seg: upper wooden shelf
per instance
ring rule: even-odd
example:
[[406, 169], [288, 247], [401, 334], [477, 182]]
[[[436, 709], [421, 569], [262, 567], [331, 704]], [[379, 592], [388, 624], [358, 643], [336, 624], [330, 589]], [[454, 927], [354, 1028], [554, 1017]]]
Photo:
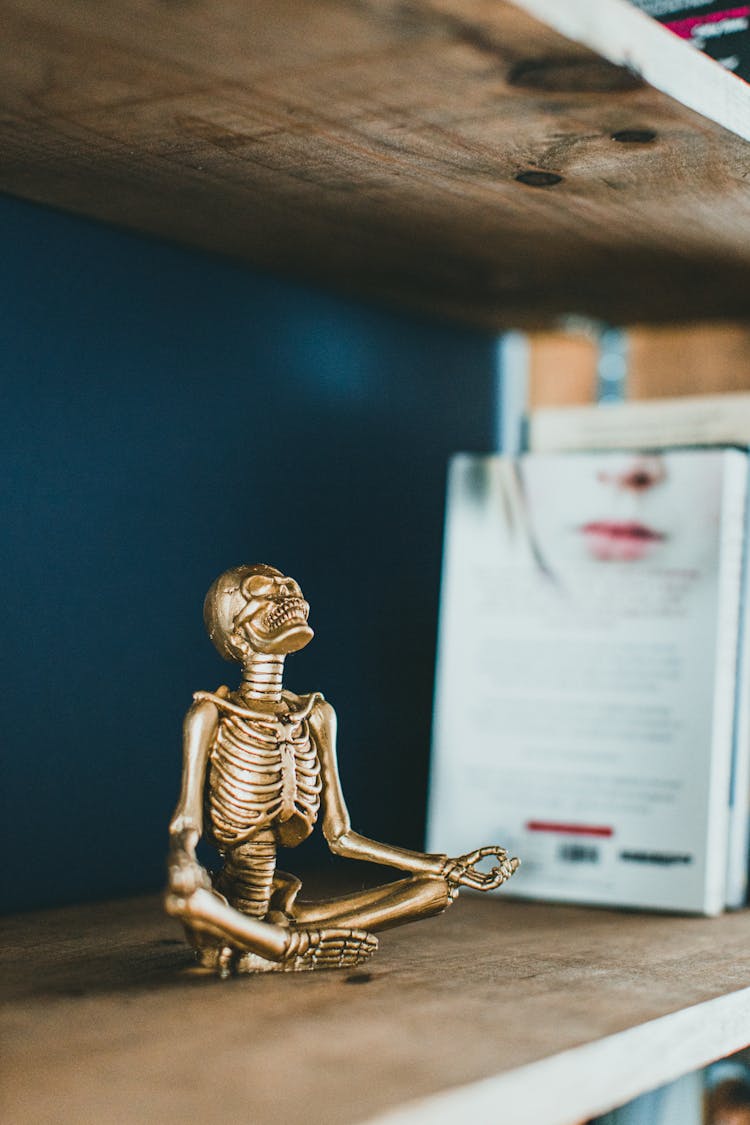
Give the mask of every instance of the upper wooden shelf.
[[744, 1046], [750, 1038], [750, 913], [711, 919], [650, 916], [464, 897], [443, 917], [381, 935], [381, 949], [368, 965], [350, 972], [243, 977], [224, 982], [196, 973], [179, 930], [153, 899], [36, 913], [2, 923], [3, 1118], [18, 1125], [104, 1121], [127, 1125], [252, 1122], [256, 1125], [343, 1125], [372, 1120], [409, 1125], [501, 1121], [506, 1125], [570, 1125]]
[[265, 269], [491, 327], [543, 325], [566, 313], [588, 314], [614, 323], [747, 316], [750, 311], [750, 143], [750, 87], [621, 0], [266, 0], [191, 0], [187, 3], [116, 0], [0, 0], [4, 31], [0, 53], [0, 191], [237, 257]]

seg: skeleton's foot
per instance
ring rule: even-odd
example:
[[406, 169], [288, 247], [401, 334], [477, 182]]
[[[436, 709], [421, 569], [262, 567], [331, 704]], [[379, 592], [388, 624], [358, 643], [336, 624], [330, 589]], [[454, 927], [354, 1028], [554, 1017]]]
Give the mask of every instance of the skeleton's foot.
[[292, 931], [290, 946], [280, 967], [282, 971], [304, 971], [353, 967], [368, 959], [378, 949], [378, 939], [366, 931], [339, 927], [319, 930], [302, 929]]
[[284, 972], [285, 966], [280, 963], [272, 961], [257, 954], [240, 951], [228, 945], [216, 945], [212, 947], [207, 946], [196, 950], [197, 959], [201, 968], [212, 971], [224, 981], [232, 976], [266, 972]]
[[366, 960], [376, 951], [378, 944], [376, 937], [363, 931], [340, 928], [323, 930], [301, 930], [292, 932], [290, 947], [284, 960], [280, 962], [272, 961], [257, 954], [239, 951], [228, 945], [207, 946], [196, 951], [200, 966], [213, 971], [224, 980], [234, 975], [267, 972], [288, 972], [348, 968], [356, 966]]

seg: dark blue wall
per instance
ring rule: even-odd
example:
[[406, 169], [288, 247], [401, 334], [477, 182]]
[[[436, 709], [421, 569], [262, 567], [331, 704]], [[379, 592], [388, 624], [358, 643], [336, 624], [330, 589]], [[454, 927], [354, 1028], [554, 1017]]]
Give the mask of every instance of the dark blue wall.
[[234, 681], [236, 671], [217, 657], [202, 630], [203, 594], [218, 571], [242, 561], [266, 561], [289, 571], [304, 585], [317, 635], [311, 647], [288, 662], [289, 685], [298, 690], [321, 689], [339, 710], [342, 774], [356, 828], [393, 842], [420, 845], [423, 824], [446, 457], [457, 448], [486, 448], [493, 432], [493, 340], [477, 334], [389, 314], [265, 278], [227, 262], [7, 200], [0, 203], [0, 354], [3, 376], [3, 526], [6, 532], [3, 779], [6, 901], [15, 909], [154, 888], [162, 884], [166, 826], [178, 790], [181, 718], [194, 690]]

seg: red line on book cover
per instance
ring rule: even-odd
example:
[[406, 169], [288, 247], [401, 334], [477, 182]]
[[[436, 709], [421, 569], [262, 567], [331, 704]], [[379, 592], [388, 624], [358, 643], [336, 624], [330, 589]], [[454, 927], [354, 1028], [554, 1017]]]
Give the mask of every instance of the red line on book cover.
[[610, 837], [614, 835], [614, 830], [608, 826], [601, 826], [563, 823], [532, 820], [527, 822], [525, 826], [528, 831], [535, 832], [542, 832], [574, 835], [604, 837]]

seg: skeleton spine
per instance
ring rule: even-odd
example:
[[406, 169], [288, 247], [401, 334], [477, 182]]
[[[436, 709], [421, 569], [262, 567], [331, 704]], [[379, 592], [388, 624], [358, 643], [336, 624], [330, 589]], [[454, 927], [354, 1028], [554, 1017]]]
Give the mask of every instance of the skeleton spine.
[[282, 695], [282, 681], [284, 666], [284, 656], [266, 654], [252, 653], [243, 664], [243, 676], [239, 695], [248, 700], [269, 700], [278, 702]]
[[246, 914], [263, 919], [268, 912], [276, 864], [276, 846], [273, 831], [265, 828], [254, 839], [228, 851], [225, 856], [224, 865], [217, 886], [227, 897], [233, 907]]

